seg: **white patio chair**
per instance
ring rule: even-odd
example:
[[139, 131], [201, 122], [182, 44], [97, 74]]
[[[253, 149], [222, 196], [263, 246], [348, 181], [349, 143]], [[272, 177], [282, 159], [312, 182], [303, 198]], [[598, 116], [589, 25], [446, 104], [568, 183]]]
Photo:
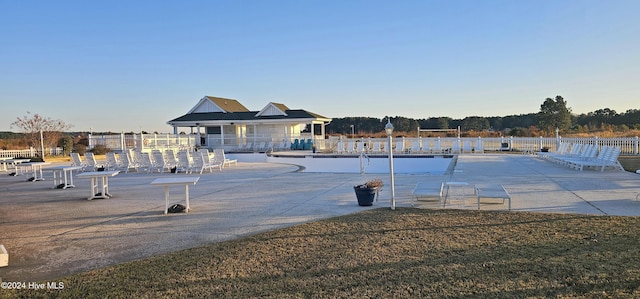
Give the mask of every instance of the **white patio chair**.
[[227, 159], [224, 152], [224, 149], [214, 149], [214, 158], [216, 159], [215, 163], [222, 163], [223, 166], [221, 167], [229, 166], [232, 164], [238, 165], [237, 164], [237, 160], [235, 159]]
[[82, 167], [80, 171], [84, 171], [87, 166], [86, 162], [82, 160], [82, 158], [79, 154], [79, 153], [74, 152], [70, 153], [70, 154], [72, 161], [72, 166], [77, 166]]
[[394, 151], [398, 153], [404, 153], [406, 149], [404, 145], [404, 141], [396, 141], [395, 143], [395, 147]]
[[172, 165], [168, 164], [164, 157], [164, 155], [161, 151], [157, 150], [153, 150], [155, 151], [152, 151], [152, 156], [155, 163], [155, 165], [160, 173], [164, 173], [165, 168], [169, 173], [172, 170], [170, 169], [176, 165]]
[[411, 144], [410, 152], [414, 154], [422, 152], [421, 151], [420, 141], [419, 140], [415, 140], [413, 141], [412, 142], [412, 146]]
[[463, 145], [462, 152], [465, 153], [472, 153], [473, 146], [471, 141], [465, 140], [464, 142], [463, 140]]
[[422, 142], [421, 151], [424, 153], [431, 153], [431, 141], [427, 139], [423, 139]]
[[382, 151], [381, 146], [381, 142], [379, 141], [374, 141], [372, 144], [370, 151], [373, 153], [378, 153]]
[[453, 141], [451, 149], [451, 153], [460, 153], [461, 151], [460, 144], [460, 140], [457, 139]]
[[116, 154], [115, 152], [107, 152], [106, 154], [106, 158], [105, 169], [110, 170], [116, 170], [120, 168], [119, 165]]
[[98, 165], [98, 164], [93, 153], [91, 152], [85, 152], [84, 157], [87, 165], [86, 167], [92, 171], [96, 171], [102, 165]]
[[176, 171], [177, 174], [179, 170], [183, 170], [187, 174], [192, 172], [193, 163], [190, 156], [189, 151], [188, 153], [186, 150], [182, 150], [178, 152], [178, 163]]
[[145, 169], [147, 173], [151, 173], [152, 172], [156, 169], [158, 169], [155, 164], [150, 154], [145, 152], [143, 152], [136, 154], [139, 158], [139, 167]]
[[336, 145], [336, 153], [339, 154], [345, 153], [344, 152], [345, 148], [344, 146], [344, 142], [341, 140], [339, 140]]
[[133, 160], [129, 151], [125, 151], [119, 155], [118, 156], [120, 169], [125, 171], [125, 173], [128, 173], [130, 169], [138, 170], [137, 166]]
[[479, 139], [476, 143], [476, 145], [474, 149], [474, 153], [484, 153], [483, 143], [482, 140]]
[[176, 174], [177, 172], [178, 161], [175, 154], [173, 150], [166, 150], [164, 154], [165, 163], [169, 165], [170, 165], [171, 169], [175, 169]]
[[281, 141], [278, 147], [278, 150], [284, 150], [288, 149], [287, 142], [283, 140], [284, 141]]
[[364, 142], [361, 141], [356, 143], [356, 153], [361, 153], [365, 151], [364, 146]]
[[442, 148], [441, 141], [442, 140], [438, 139], [434, 141], [434, 145], [432, 151], [434, 153], [442, 153]]
[[348, 153], [353, 153], [355, 149], [355, 145], [354, 141], [348, 141], [346, 144], [345, 152], [346, 151]]
[[210, 153], [207, 149], [202, 149], [198, 151], [202, 151], [202, 155], [205, 167], [209, 167], [210, 169], [214, 168], [214, 167], [219, 169], [219, 171], [223, 171], [222, 170], [223, 163], [216, 163], [214, 158], [213, 160], [211, 156], [215, 155], [214, 153]]
[[210, 173], [211, 171], [212, 173], [211, 167], [205, 165], [202, 151], [196, 151], [198, 152], [194, 152], [190, 155], [192, 159], [192, 164], [190, 168], [191, 169], [191, 173], [194, 171], [199, 172], [197, 173], [202, 174], [205, 169], [208, 169]]

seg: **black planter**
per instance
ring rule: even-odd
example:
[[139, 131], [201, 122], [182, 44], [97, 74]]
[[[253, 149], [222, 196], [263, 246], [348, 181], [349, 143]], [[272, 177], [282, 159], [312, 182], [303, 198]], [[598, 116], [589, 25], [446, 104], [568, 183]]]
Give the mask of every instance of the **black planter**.
[[354, 186], [354, 188], [358, 202], [359, 206], [370, 206], [372, 205], [378, 190], [377, 188], [362, 188], [358, 186]]

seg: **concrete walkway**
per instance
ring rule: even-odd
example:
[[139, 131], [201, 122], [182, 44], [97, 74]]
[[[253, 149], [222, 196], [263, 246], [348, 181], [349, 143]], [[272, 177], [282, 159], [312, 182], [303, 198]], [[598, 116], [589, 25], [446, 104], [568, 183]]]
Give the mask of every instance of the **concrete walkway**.
[[[0, 242], [9, 250], [10, 266], [0, 268], [0, 276], [5, 281], [38, 281], [51, 280], [69, 274], [115, 264], [302, 223], [357, 212], [371, 208], [390, 207], [389, 175], [297, 172], [297, 166], [265, 163], [240, 163], [221, 172], [201, 174], [197, 185], [191, 187], [191, 213], [163, 215], [164, 197], [162, 188], [149, 185], [154, 178], [184, 174], [122, 173], [110, 179], [110, 192], [114, 198], [88, 201], [89, 180], [76, 179], [76, 189], [52, 189], [51, 172], [45, 172], [46, 181], [26, 182], [27, 177], [0, 175]], [[445, 175], [423, 175], [395, 174], [397, 207], [416, 207], [439, 208], [437, 203], [416, 203], [410, 195], [417, 182], [429, 180], [444, 181], [463, 181], [472, 184], [502, 183], [512, 196], [512, 211], [554, 212], [605, 215], [640, 216], [640, 201], [635, 200], [640, 190], [640, 175], [616, 171], [575, 171], [527, 155], [486, 154], [460, 156], [453, 173]], [[358, 207], [352, 186], [373, 178], [381, 178], [385, 183], [380, 200], [371, 207]], [[447, 204], [447, 208], [476, 209], [474, 198], [456, 197]], [[172, 190], [172, 202], [181, 202], [184, 189], [176, 187]], [[485, 204], [482, 210], [507, 209], [504, 204]]]

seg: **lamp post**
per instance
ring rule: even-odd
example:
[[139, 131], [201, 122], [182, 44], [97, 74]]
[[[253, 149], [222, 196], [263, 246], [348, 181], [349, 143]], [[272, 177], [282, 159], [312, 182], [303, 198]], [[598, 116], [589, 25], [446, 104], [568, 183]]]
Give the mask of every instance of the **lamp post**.
[[354, 125], [350, 125], [351, 131], [351, 138], [354, 138]]
[[390, 174], [391, 194], [391, 210], [395, 210], [395, 201], [394, 178], [393, 156], [392, 141], [392, 133], [394, 128], [392, 124], [390, 122], [390, 118], [388, 118], [388, 122], [385, 126], [385, 131], [388, 137], [388, 143], [387, 147], [389, 151], [389, 170]]

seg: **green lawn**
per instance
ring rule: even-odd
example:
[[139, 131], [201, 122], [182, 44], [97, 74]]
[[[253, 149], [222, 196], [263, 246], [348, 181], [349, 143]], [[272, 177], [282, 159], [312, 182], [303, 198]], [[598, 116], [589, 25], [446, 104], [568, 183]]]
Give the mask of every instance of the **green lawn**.
[[186, 250], [61, 278], [64, 290], [12, 291], [0, 290], [0, 298], [28, 297], [87, 298], [167, 298], [186, 297], [209, 298], [522, 298], [572, 297], [613, 298], [640, 298], [640, 217], [620, 217], [490, 211], [450, 210], [435, 210], [400, 208], [395, 211], [381, 208], [263, 233], [239, 239]]

